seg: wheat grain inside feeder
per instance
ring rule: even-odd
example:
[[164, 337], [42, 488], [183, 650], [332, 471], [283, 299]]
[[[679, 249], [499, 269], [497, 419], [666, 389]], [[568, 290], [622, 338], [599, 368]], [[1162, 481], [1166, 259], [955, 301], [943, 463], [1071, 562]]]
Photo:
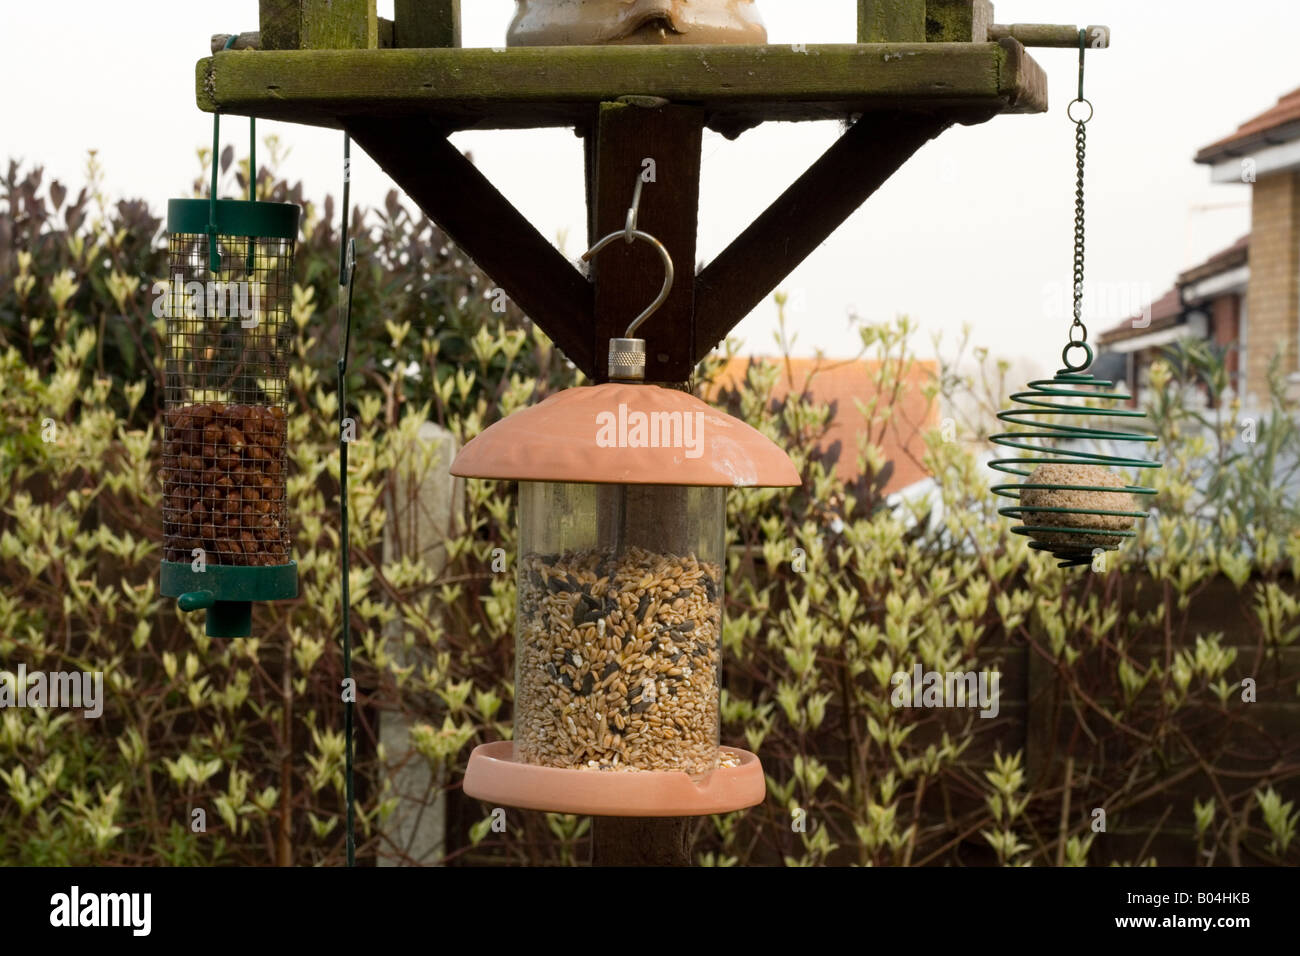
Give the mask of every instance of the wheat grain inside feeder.
[[[166, 303], [165, 405], [162, 476], [164, 533], [161, 593], [176, 598], [182, 611], [206, 610], [205, 633], [216, 638], [251, 635], [251, 603], [292, 598], [297, 595], [297, 565], [291, 558], [287, 502], [287, 381], [290, 349], [293, 264], [301, 210], [294, 204], [210, 199], [173, 199], [168, 204], [169, 270]], [[212, 197], [216, 197], [216, 172], [214, 167]]]
[[761, 802], [766, 788], [759, 760], [751, 753], [718, 745], [727, 488], [799, 485], [799, 475], [784, 451], [753, 428], [685, 392], [644, 383], [645, 344], [635, 330], [667, 297], [672, 281], [672, 260], [657, 239], [635, 229], [631, 214], [628, 231], [609, 235], [586, 254], [588, 259], [616, 239], [635, 238], [655, 244], [668, 273], [660, 297], [609, 348], [610, 383], [564, 390], [491, 426], [464, 447], [451, 466], [455, 476], [520, 482], [514, 740], [482, 745], [472, 752], [464, 792], [479, 799], [524, 808], [613, 816], [685, 816], [732, 811]]

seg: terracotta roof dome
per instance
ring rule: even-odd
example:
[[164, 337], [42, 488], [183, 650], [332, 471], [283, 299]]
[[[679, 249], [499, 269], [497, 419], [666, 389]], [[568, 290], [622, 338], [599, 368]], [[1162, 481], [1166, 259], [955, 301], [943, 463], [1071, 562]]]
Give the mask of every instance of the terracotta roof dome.
[[785, 452], [756, 429], [685, 392], [650, 385], [613, 383], [567, 389], [488, 427], [461, 450], [450, 469], [453, 475], [472, 478], [620, 484], [657, 484], [740, 487], [800, 485], [800, 476]]

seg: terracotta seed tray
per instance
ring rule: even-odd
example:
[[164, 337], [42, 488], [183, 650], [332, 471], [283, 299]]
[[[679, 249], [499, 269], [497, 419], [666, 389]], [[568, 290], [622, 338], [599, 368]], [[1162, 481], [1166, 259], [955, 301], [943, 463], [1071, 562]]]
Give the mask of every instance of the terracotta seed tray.
[[477, 746], [471, 754], [464, 782], [464, 793], [485, 802], [526, 809], [600, 816], [638, 817], [698, 816], [739, 810], [761, 803], [766, 794], [765, 779], [758, 757], [748, 751], [727, 747], [719, 748], [740, 758], [738, 766], [720, 768], [698, 779], [680, 771], [634, 772], [552, 768], [520, 763], [513, 759], [513, 743], [507, 740]]

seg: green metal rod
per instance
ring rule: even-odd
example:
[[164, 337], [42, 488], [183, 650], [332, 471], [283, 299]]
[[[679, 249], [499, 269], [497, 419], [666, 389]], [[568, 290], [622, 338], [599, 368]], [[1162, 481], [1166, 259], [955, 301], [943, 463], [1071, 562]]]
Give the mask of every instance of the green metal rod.
[[[249, 202], [255, 202], [257, 198], [256, 192], [257, 180], [256, 145], [256, 118], [250, 118], [250, 149], [249, 172]], [[256, 241], [255, 237], [249, 237], [246, 264], [246, 271], [251, 280], [255, 268], [255, 259]]]
[[257, 194], [256, 190], [257, 184], [256, 136], [256, 119], [254, 116], [250, 121], [250, 168], [249, 201], [257, 201]]
[[[337, 375], [339, 430], [341, 565], [342, 579], [342, 633], [344, 682], [352, 681], [350, 618], [350, 544], [348, 488], [348, 443], [345, 436], [345, 423], [347, 415], [347, 394], [346, 383], [351, 321], [355, 244], [349, 241], [350, 135], [344, 133], [344, 179], [340, 241], [340, 268], [339, 309], [342, 332], [340, 356], [337, 362]], [[346, 844], [347, 866], [355, 867], [355, 823], [353, 699], [344, 700], [345, 714], [345, 762]]]
[[212, 166], [209, 205], [209, 221], [208, 225], [209, 247], [209, 271], [214, 274], [219, 274], [221, 267], [221, 258], [218, 250], [216, 216], [216, 206], [218, 186], [220, 139], [219, 129], [220, 117], [219, 112], [213, 112], [213, 136], [211, 162]]

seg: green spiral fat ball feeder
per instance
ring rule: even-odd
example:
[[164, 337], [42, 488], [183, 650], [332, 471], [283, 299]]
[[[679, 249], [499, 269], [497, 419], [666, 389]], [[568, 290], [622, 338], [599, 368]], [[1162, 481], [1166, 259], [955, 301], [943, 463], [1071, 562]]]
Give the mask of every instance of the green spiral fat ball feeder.
[[206, 609], [205, 633], [213, 638], [250, 636], [252, 602], [292, 599], [298, 594], [297, 564], [291, 560], [287, 502], [287, 384], [292, 326], [293, 261], [301, 211], [297, 205], [255, 201], [255, 149], [250, 156], [249, 200], [218, 200], [219, 116], [214, 116], [211, 193], [207, 199], [172, 199], [168, 205], [169, 268], [164, 295], [166, 332], [163, 449], [163, 552], [161, 594], [176, 598], [183, 612]]
[[[1012, 532], [1030, 537], [1030, 548], [1051, 553], [1062, 567], [1090, 566], [1097, 551], [1117, 550], [1124, 539], [1134, 537], [1133, 524], [1148, 513], [1137, 508], [1135, 495], [1153, 496], [1156, 490], [1129, 484], [1112, 469], [1160, 468], [1159, 462], [1079, 449], [1078, 443], [1155, 442], [1154, 435], [1119, 428], [1124, 419], [1146, 419], [1140, 410], [1092, 405], [1090, 401], [1127, 402], [1130, 396], [1113, 390], [1113, 383], [1087, 373], [1094, 357], [1082, 318], [1084, 259], [1084, 165], [1087, 123], [1092, 117], [1092, 105], [1082, 96], [1086, 31], [1079, 32], [1079, 95], [1066, 110], [1076, 127], [1076, 171], [1073, 284], [1073, 320], [1062, 356], [1063, 367], [1050, 379], [1036, 380], [1010, 398], [1021, 406], [999, 412], [996, 418], [1019, 429], [991, 436], [992, 443], [1025, 453], [1018, 457], [994, 459], [989, 467], [1027, 480], [993, 485], [992, 492], [1019, 502], [998, 510], [1002, 516], [1022, 521]], [[1078, 419], [1091, 419], [1097, 424], [1077, 423]]]

